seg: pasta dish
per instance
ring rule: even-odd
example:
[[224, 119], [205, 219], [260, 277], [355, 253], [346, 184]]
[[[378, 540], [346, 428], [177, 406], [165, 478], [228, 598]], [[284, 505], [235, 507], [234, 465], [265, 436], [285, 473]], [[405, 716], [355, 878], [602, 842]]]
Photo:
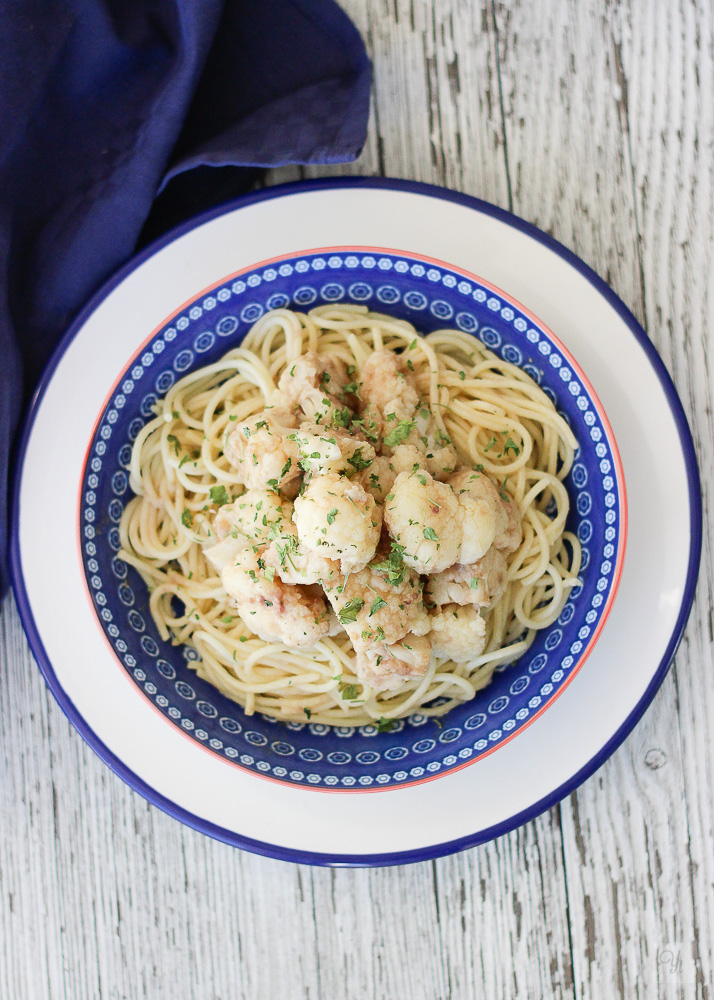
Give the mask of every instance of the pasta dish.
[[198, 655], [189, 663], [205, 679], [246, 709], [282, 720], [353, 726], [376, 722], [381, 731], [414, 712], [439, 717], [489, 683], [495, 669], [522, 656], [539, 630], [555, 622], [578, 579], [581, 545], [565, 527], [570, 504], [564, 483], [578, 446], [570, 429], [542, 388], [521, 369], [497, 357], [472, 336], [446, 328], [421, 337], [410, 323], [354, 305], [335, 304], [300, 313], [281, 308], [263, 316], [234, 350], [177, 381], [134, 442], [129, 480], [134, 494], [121, 520], [121, 556], [139, 572], [150, 591], [150, 609], [162, 639], [192, 646]]

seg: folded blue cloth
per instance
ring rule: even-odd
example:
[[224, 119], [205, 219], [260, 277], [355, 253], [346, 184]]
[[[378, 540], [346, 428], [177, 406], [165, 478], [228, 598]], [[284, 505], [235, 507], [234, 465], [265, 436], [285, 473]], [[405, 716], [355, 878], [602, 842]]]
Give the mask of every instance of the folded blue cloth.
[[4, 0], [0, 38], [0, 485], [0, 587], [6, 588], [7, 490], [9, 456], [20, 410], [59, 336], [88, 297], [137, 247], [183, 219], [243, 191], [255, 181], [259, 168], [292, 163], [331, 163], [355, 159], [364, 143], [369, 102], [370, 65], [357, 30], [332, 0]]

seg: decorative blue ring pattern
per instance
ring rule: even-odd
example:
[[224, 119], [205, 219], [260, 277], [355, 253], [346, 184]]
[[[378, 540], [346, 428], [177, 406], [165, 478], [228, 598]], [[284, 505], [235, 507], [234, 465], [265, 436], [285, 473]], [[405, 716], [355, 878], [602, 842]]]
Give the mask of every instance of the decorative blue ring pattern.
[[[308, 253], [238, 275], [188, 305], [143, 346], [120, 378], [98, 424], [85, 470], [81, 516], [83, 556], [87, 581], [103, 629], [123, 667], [162, 713], [197, 741], [228, 760], [272, 778], [308, 786], [352, 788], [386, 787], [416, 781], [478, 758], [508, 738], [554, 697], [577, 665], [604, 612], [613, 581], [620, 526], [620, 505], [613, 452], [600, 414], [567, 358], [538, 324], [483, 285], [447, 268], [405, 254], [359, 252]], [[379, 749], [364, 749], [377, 733], [376, 725], [335, 728], [308, 722], [284, 725], [264, 716], [247, 719], [241, 709], [187, 669], [196, 652], [185, 646], [180, 653], [160, 639], [151, 619], [143, 581], [115, 557], [119, 546], [118, 524], [125, 503], [131, 498], [127, 473], [131, 444], [152, 412], [159, 388], [200, 365], [209, 364], [240, 339], [275, 300], [302, 308], [347, 301], [379, 307], [387, 295], [392, 313], [410, 319], [425, 333], [456, 318], [462, 328], [509, 361], [526, 355], [541, 384], [550, 390], [582, 446], [568, 483], [574, 509], [571, 521], [583, 544], [583, 567], [594, 565], [567, 602], [558, 626], [540, 634], [526, 657], [517, 665], [497, 671], [493, 684], [467, 705], [455, 708], [444, 721], [459, 723], [434, 735], [425, 766], [422, 727], [432, 720], [420, 713], [399, 721], [391, 732], [379, 734]], [[532, 675], [548, 662], [551, 673], [537, 688], [524, 693]], [[492, 728], [474, 734], [474, 719], [489, 716]], [[236, 721], [231, 740], [226, 738], [225, 717]], [[346, 739], [356, 748], [352, 754], [337, 745]], [[593, 507], [598, 530], [592, 528]]]

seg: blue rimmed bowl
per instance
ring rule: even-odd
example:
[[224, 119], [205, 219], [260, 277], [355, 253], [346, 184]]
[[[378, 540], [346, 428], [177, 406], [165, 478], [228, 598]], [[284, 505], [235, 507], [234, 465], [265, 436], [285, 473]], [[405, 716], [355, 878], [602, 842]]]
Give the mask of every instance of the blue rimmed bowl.
[[[168, 721], [210, 751], [257, 775], [307, 788], [348, 791], [386, 789], [426, 781], [472, 763], [502, 746], [542, 714], [566, 687], [592, 650], [612, 605], [622, 569], [626, 531], [626, 505], [622, 467], [609, 423], [585, 376], [563, 345], [527, 310], [481, 279], [441, 262], [412, 254], [371, 248], [327, 248], [274, 259], [227, 277], [182, 307], [151, 335], [120, 375], [97, 422], [83, 474], [78, 529], [87, 586], [101, 627], [122, 669]], [[238, 344], [254, 322], [268, 310], [287, 307], [302, 310], [339, 301], [355, 303], [411, 321], [422, 334], [450, 325], [474, 336], [500, 357], [522, 368], [544, 389], [573, 430], [580, 447], [566, 483], [572, 502], [568, 526], [583, 543], [582, 586], [574, 590], [555, 625], [539, 633], [527, 654], [515, 664], [497, 670], [490, 686], [440, 720], [441, 728], [420, 713], [400, 721], [390, 733], [378, 733], [375, 726], [333, 727], [308, 723], [281, 723], [261, 715], [249, 716], [189, 668], [195, 651], [161, 641], [150, 615], [147, 589], [136, 572], [116, 557], [119, 547], [118, 523], [131, 496], [127, 472], [133, 441], [152, 414], [152, 406], [185, 373], [210, 363]]]

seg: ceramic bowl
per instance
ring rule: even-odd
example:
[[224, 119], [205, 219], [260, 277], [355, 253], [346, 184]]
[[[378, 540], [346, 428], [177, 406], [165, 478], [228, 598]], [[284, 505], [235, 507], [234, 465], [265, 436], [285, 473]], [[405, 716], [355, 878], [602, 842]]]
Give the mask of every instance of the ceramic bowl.
[[[185, 304], [152, 333], [118, 377], [89, 441], [78, 512], [80, 541], [86, 580], [98, 621], [116, 657], [117, 663], [172, 726], [215, 754], [257, 775], [305, 788], [348, 791], [390, 789], [429, 780], [472, 763], [509, 742], [548, 708], [573, 678], [593, 648], [610, 609], [622, 569], [626, 529], [626, 507], [622, 467], [608, 420], [584, 373], [556, 337], [520, 304], [480, 279], [442, 262], [411, 254], [371, 248], [330, 248], [266, 261], [225, 278]], [[427, 716], [416, 713], [385, 734], [372, 725], [357, 728], [278, 722], [262, 715], [246, 716], [241, 707], [199, 678], [189, 665], [196, 652], [161, 641], [149, 612], [147, 589], [137, 574], [117, 557], [121, 513], [131, 497], [127, 473], [132, 442], [152, 413], [152, 406], [183, 374], [214, 361], [239, 342], [255, 321], [270, 309], [288, 307], [304, 311], [324, 303], [352, 302], [411, 321], [420, 333], [451, 326], [474, 336], [499, 356], [525, 370], [553, 400], [580, 444], [566, 484], [572, 502], [568, 528], [576, 533], [583, 547], [582, 586], [574, 589], [557, 622], [541, 633], [520, 661], [496, 671], [491, 685], [441, 719], [441, 729]]]

